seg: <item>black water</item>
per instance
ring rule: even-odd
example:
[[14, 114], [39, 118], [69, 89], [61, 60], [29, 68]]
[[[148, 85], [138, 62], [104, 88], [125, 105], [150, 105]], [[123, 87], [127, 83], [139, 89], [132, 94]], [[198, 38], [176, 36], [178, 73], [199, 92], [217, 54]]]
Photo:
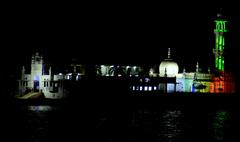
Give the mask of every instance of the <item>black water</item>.
[[34, 142], [57, 141], [68, 141], [66, 142], [79, 141], [128, 142], [200, 142], [210, 141], [212, 142], [219, 141], [236, 142], [240, 141], [240, 111], [237, 97], [160, 97], [141, 97], [132, 97], [121, 99], [116, 98], [112, 101], [105, 98], [97, 99], [80, 97], [63, 101], [41, 105], [19, 103], [2, 101], [1, 106], [1, 127], [1, 141], [17, 141]]

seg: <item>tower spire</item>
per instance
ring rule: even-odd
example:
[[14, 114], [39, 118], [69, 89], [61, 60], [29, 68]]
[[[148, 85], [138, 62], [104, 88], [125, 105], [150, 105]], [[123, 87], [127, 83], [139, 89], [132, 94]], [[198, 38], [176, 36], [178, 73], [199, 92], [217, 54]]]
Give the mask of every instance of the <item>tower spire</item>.
[[196, 68], [196, 72], [199, 72], [199, 63], [197, 61]]
[[170, 59], [170, 48], [168, 48], [168, 59]]

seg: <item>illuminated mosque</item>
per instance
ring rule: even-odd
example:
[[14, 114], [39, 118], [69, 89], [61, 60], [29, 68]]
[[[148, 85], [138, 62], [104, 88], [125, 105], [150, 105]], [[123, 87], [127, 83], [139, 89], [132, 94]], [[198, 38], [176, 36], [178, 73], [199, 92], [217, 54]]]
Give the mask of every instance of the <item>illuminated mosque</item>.
[[[166, 93], [183, 92], [188, 92], [211, 93], [235, 93], [235, 78], [233, 74], [225, 70], [224, 47], [225, 49], [225, 33], [227, 32], [226, 25], [227, 21], [222, 19], [219, 13], [216, 20], [215, 19], [216, 26], [214, 30], [215, 38], [215, 47], [213, 50], [215, 61], [214, 71], [210, 72], [210, 67], [207, 72], [202, 72], [200, 69], [199, 64], [197, 61], [195, 72], [186, 72], [184, 68], [183, 73], [179, 73], [179, 67], [177, 63], [171, 57], [170, 48], [168, 48], [168, 58], [160, 63], [158, 71], [152, 67], [149, 71], [148, 77], [143, 78], [145, 79], [139, 79], [140, 83], [131, 85], [131, 91], [158, 91]], [[133, 76], [138, 77], [142, 69], [140, 66], [120, 66], [106, 65], [98, 66], [97, 74], [103, 76], [121, 76], [124, 74], [129, 76]]]
[[52, 75], [51, 68], [51, 66], [48, 71], [47, 73], [45, 70], [43, 61], [43, 57], [39, 55], [38, 51], [36, 54], [32, 56], [31, 69], [31, 70], [30, 74], [26, 74], [25, 68], [23, 65], [21, 75], [21, 80], [19, 80], [19, 94], [22, 95], [26, 94], [30, 92], [42, 92], [46, 98], [61, 98], [65, 95], [67, 94], [67, 93], [63, 86], [64, 84], [60, 81], [64, 79], [62, 74], [56, 75]]
[[[210, 72], [210, 68], [207, 72], [201, 72], [198, 61], [196, 64], [196, 68], [194, 72], [186, 72], [185, 69], [180, 74], [178, 64], [171, 57], [171, 51], [168, 47], [168, 55], [166, 59], [161, 62], [158, 69], [154, 68], [150, 68], [147, 75], [142, 75], [143, 70], [144, 70], [142, 66], [131, 66], [109, 65], [96, 65], [95, 68], [96, 78], [102, 77], [103, 78], [109, 78], [113, 77], [120, 78], [127, 78], [130, 83], [130, 91], [156, 91], [165, 93], [186, 92], [192, 93], [196, 92], [205, 93], [235, 93], [235, 84], [234, 75], [225, 70], [224, 54], [225, 44], [225, 33], [227, 32], [226, 25], [227, 21], [222, 19], [219, 14], [216, 20], [215, 19], [216, 26], [214, 30], [215, 38], [215, 46], [213, 50], [215, 62], [214, 71]], [[68, 91], [65, 87], [64, 81], [69, 80], [80, 81], [85, 74], [85, 70], [83, 65], [71, 65], [74, 67], [74, 71], [71, 73], [65, 73], [67, 74], [60, 73], [53, 75], [50, 67], [47, 73], [45, 70], [43, 61], [43, 57], [37, 53], [32, 56], [31, 69], [30, 74], [26, 74], [24, 66], [22, 69], [21, 78], [18, 82], [19, 86], [19, 94], [23, 95], [29, 92], [42, 92], [46, 98], [61, 98], [65, 97]], [[77, 66], [79, 70], [77, 72]]]

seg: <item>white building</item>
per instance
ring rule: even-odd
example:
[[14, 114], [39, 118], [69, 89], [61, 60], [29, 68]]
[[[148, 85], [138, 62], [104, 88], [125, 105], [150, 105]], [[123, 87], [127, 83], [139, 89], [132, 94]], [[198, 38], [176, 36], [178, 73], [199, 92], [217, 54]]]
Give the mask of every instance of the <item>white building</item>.
[[68, 92], [67, 91], [64, 87], [63, 81], [68, 75], [59, 74], [57, 75], [53, 75], [51, 71], [51, 66], [48, 71], [47, 73], [45, 70], [43, 61], [43, 57], [38, 54], [40, 53], [36, 53], [36, 54], [32, 56], [31, 65], [31, 70], [30, 74], [26, 74], [25, 68], [23, 66], [21, 74], [21, 78], [19, 81], [19, 95], [23, 95], [29, 92], [41, 92], [44, 94], [45, 98], [51, 98], [56, 99], [65, 97]]

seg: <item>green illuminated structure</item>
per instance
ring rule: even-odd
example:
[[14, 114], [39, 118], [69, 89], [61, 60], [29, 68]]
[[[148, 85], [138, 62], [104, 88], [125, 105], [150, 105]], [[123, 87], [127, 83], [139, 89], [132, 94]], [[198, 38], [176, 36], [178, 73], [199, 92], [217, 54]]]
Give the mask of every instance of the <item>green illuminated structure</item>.
[[226, 27], [226, 23], [227, 21], [221, 19], [213, 21], [216, 23], [216, 28], [214, 29], [215, 37], [215, 49], [213, 51], [215, 55], [215, 67], [216, 71], [224, 71], [224, 56], [223, 52], [224, 54], [225, 40], [224, 33], [228, 32], [227, 31]]

